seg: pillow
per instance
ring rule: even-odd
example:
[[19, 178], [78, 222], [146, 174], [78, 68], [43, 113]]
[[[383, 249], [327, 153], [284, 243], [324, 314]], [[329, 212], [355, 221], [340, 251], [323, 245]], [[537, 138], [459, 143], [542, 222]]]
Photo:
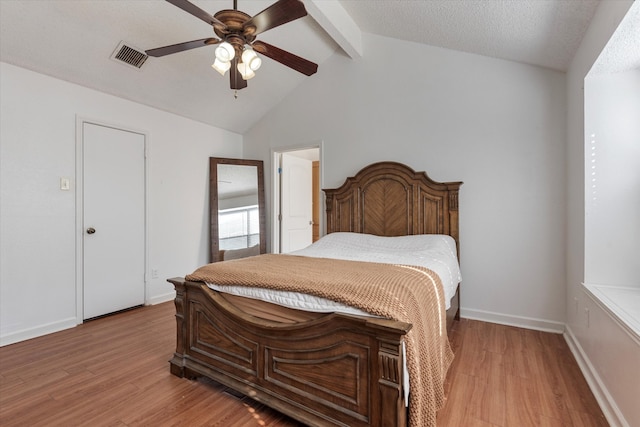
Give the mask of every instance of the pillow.
[[224, 251], [223, 258], [224, 261], [242, 258], [259, 255], [260, 253], [260, 249], [258, 244], [247, 248], [226, 250]]

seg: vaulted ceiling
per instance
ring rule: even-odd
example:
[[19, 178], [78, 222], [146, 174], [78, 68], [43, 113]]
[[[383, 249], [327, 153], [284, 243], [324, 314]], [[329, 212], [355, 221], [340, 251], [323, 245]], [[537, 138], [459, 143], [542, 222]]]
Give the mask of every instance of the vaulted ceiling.
[[[204, 47], [159, 58], [149, 58], [139, 70], [110, 59], [120, 42], [142, 50], [214, 36], [209, 25], [167, 2], [158, 0], [0, 0], [0, 60], [12, 64], [239, 133], [243, 133], [306, 79], [322, 78], [323, 64], [332, 54], [347, 55], [355, 60], [368, 54], [362, 47], [363, 32], [540, 66], [562, 71], [566, 70], [598, 5], [599, 0], [430, 0], [416, 1], [384, 0], [303, 0], [310, 15], [260, 34], [259, 39], [319, 64], [318, 74], [307, 77], [267, 58], [246, 89], [239, 91], [236, 100], [227, 78], [223, 78], [211, 68], [214, 47]], [[219, 10], [233, 8], [232, 0], [191, 0], [195, 5], [213, 14]], [[238, 0], [238, 9], [253, 16], [276, 1]]]

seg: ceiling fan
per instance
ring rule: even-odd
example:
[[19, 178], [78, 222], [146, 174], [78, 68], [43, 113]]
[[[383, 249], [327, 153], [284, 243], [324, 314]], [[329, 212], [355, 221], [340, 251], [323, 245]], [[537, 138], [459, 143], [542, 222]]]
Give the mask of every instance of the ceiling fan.
[[253, 17], [237, 9], [237, 0], [233, 1], [234, 9], [222, 10], [212, 15], [196, 6], [187, 0], [165, 0], [170, 3], [211, 25], [218, 38], [212, 37], [147, 50], [145, 54], [155, 57], [160, 57], [200, 47], [211, 45], [218, 45], [215, 52], [216, 58], [212, 67], [223, 75], [230, 69], [230, 89], [238, 90], [247, 87], [247, 80], [253, 77], [260, 66], [262, 60], [254, 53], [257, 52], [299, 72], [308, 76], [312, 75], [317, 72], [317, 64], [264, 42], [256, 40], [256, 36], [268, 30], [308, 15], [304, 6], [300, 0], [279, 0]]

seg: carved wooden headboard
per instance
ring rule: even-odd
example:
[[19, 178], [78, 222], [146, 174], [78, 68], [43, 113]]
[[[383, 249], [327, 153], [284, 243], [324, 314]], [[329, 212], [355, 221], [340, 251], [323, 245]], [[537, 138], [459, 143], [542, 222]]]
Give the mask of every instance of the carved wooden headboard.
[[452, 182], [442, 183], [431, 180], [425, 172], [416, 172], [407, 166], [396, 162], [380, 162], [368, 166], [359, 171], [354, 177], [349, 177], [342, 186], [336, 189], [325, 189], [327, 221], [327, 233], [344, 231], [386, 236], [395, 236], [421, 234], [445, 234], [453, 236], [459, 249], [458, 208], [458, 190], [463, 182]]

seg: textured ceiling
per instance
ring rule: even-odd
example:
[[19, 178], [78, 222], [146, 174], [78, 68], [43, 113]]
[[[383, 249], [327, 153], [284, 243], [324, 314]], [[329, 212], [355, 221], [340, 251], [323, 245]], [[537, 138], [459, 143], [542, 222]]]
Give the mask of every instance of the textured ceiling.
[[362, 31], [404, 40], [421, 43], [565, 71], [579, 45], [598, 4], [599, 0], [464, 0], [375, 1], [341, 0], [342, 4], [358, 25]]
[[623, 72], [631, 70], [640, 70], [640, 2], [636, 1], [622, 21], [592, 68], [592, 72], [597, 73], [614, 73]]
[[[140, 71], [108, 59], [121, 41], [143, 50], [211, 36], [213, 31], [207, 24], [166, 2], [156, 0], [0, 0], [0, 60], [242, 134], [306, 79], [320, 78], [324, 63], [340, 46], [311, 15], [261, 34], [259, 39], [296, 54], [319, 64], [319, 74], [308, 78], [266, 57], [256, 77], [234, 98], [227, 78], [223, 78], [210, 68], [214, 48], [205, 47], [160, 58], [149, 58]], [[345, 9], [360, 31], [561, 70], [566, 70], [597, 7], [598, 0], [428, 0], [418, 1], [396, 0], [342, 0], [334, 5]], [[232, 7], [232, 0], [191, 0], [194, 4], [211, 13]], [[276, 1], [238, 0], [238, 8], [253, 16]], [[304, 0], [311, 14], [312, 5], [330, 0]], [[326, 16], [318, 22], [332, 19]]]

